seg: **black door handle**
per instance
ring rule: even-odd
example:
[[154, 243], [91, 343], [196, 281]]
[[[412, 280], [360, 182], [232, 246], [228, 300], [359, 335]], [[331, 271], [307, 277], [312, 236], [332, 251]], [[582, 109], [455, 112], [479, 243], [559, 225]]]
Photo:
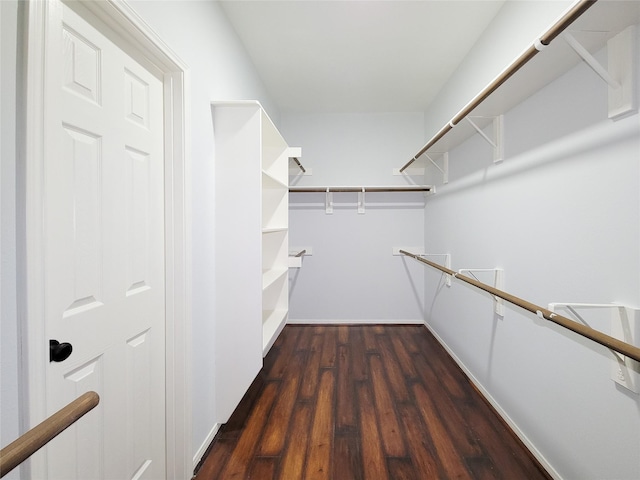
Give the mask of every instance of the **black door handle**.
[[72, 351], [72, 345], [69, 343], [61, 343], [56, 340], [50, 340], [50, 362], [61, 362], [67, 359], [71, 355]]

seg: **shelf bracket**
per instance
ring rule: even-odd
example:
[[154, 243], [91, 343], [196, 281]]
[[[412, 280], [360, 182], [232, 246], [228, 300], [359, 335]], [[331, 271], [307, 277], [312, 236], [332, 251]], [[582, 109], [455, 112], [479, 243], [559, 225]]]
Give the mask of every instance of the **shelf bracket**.
[[[492, 268], [494, 269], [462, 269], [458, 270], [458, 274], [463, 274], [467, 273], [472, 276], [476, 281], [482, 282], [474, 273], [493, 272], [493, 281], [492, 286], [499, 290], [504, 290], [504, 269]], [[494, 309], [496, 314], [504, 318], [505, 310], [504, 299], [494, 296]]]
[[[559, 309], [566, 309], [581, 323], [593, 329], [578, 311], [584, 309], [610, 309], [611, 336], [632, 345], [640, 345], [640, 310], [622, 305], [616, 304], [565, 303], [556, 302], [548, 304], [548, 309], [553, 312]], [[609, 348], [614, 357], [611, 361], [611, 370], [610, 377], [615, 383], [637, 394], [640, 393], [640, 363]]]
[[564, 32], [563, 37], [567, 43], [587, 64], [597, 74], [612, 88], [620, 88], [620, 83], [611, 76], [606, 68], [602, 66], [598, 60], [592, 55], [588, 51], [570, 32]]
[[[449, 180], [449, 156], [448, 152], [444, 152], [440, 155], [442, 155], [442, 164], [443, 164], [442, 168], [438, 165], [434, 159], [427, 153], [424, 154], [425, 156], [430, 162], [433, 165], [442, 173], [443, 177], [443, 184], [447, 184]], [[435, 151], [431, 153], [436, 153]]]
[[328, 188], [326, 189], [325, 206], [325, 213], [328, 214], [333, 214], [333, 193], [329, 191], [331, 190]]
[[[435, 253], [427, 253], [418, 255], [421, 257], [444, 257], [444, 267], [451, 270], [451, 255], [448, 253], [443, 254]], [[451, 287], [452, 283], [452, 275], [447, 274], [443, 273], [445, 276], [445, 282], [446, 286]]]
[[[312, 175], [312, 170], [304, 167], [301, 163], [299, 159], [302, 155], [302, 151], [301, 147], [289, 147], [287, 151], [287, 155], [290, 161], [289, 172], [289, 176], [307, 176]], [[290, 164], [292, 160], [293, 164]]]
[[485, 118], [487, 117], [467, 116], [466, 119], [482, 138], [493, 147], [493, 162], [498, 163], [502, 162], [504, 155], [504, 137], [503, 133], [504, 127], [504, 115], [499, 115], [489, 118], [493, 118], [493, 139], [486, 135], [482, 130], [471, 118]]
[[581, 57], [590, 68], [608, 84], [608, 115], [610, 119], [615, 119], [635, 111], [637, 107], [637, 83], [636, 52], [638, 40], [636, 25], [632, 25], [607, 41], [607, 51], [608, 63], [607, 67], [603, 66], [574, 36], [567, 32], [562, 35], [568, 45]]
[[362, 187], [362, 189], [358, 194], [358, 204], [357, 213], [360, 214], [364, 214], [365, 212], [365, 187]]

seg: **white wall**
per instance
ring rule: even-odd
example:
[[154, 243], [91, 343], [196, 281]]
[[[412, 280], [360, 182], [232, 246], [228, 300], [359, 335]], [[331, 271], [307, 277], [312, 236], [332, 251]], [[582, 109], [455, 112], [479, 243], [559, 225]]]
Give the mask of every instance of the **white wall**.
[[[19, 381], [18, 334], [16, 288], [16, 185], [15, 181], [16, 163], [16, 78], [18, 5], [18, 1], [1, 1], [0, 6], [0, 156], [0, 239], [1, 243], [0, 286], [0, 445], [4, 446], [17, 438], [19, 434]], [[15, 470], [4, 478], [19, 478], [19, 471]]]
[[184, 1], [131, 1], [131, 5], [190, 68], [191, 126], [192, 179], [193, 271], [193, 374], [193, 437], [194, 455], [199, 456], [210, 440], [213, 427], [218, 419], [215, 403], [213, 374], [215, 367], [212, 349], [216, 333], [216, 320], [214, 314], [215, 294], [214, 270], [216, 266], [213, 247], [215, 226], [213, 182], [215, 173], [214, 142], [210, 104], [211, 100], [259, 100], [273, 119], [278, 119], [278, 111], [270, 99], [244, 49], [217, 2]]
[[[424, 193], [366, 193], [365, 214], [357, 214], [357, 193], [334, 194], [335, 209], [332, 215], [325, 214], [323, 194], [298, 193], [290, 195], [290, 233], [289, 242], [291, 247], [312, 247], [313, 255], [304, 257], [302, 269], [290, 269], [290, 321], [401, 321], [420, 322], [423, 318], [423, 276], [418, 267], [392, 254], [392, 247], [422, 246], [423, 242], [423, 219]], [[405, 179], [391, 174], [423, 139], [423, 116], [421, 112], [409, 113], [367, 114], [282, 114], [281, 130], [289, 144], [302, 146], [302, 163], [314, 175], [298, 177], [297, 186], [351, 186], [406, 185]]]
[[[452, 253], [452, 268], [504, 268], [505, 290], [544, 307], [551, 302], [618, 303], [638, 308], [640, 304], [640, 126], [638, 114], [616, 121], [607, 120], [607, 85], [583, 63], [504, 115], [506, 161], [493, 166], [489, 146], [477, 135], [450, 153], [450, 185], [441, 187], [425, 208], [425, 235], [427, 248]], [[493, 315], [491, 297], [457, 281], [451, 288], [441, 288], [440, 273], [425, 267], [427, 323], [431, 327], [560, 476], [567, 479], [640, 479], [640, 396], [618, 388], [610, 378], [611, 352], [600, 346], [515, 307], [507, 307], [504, 319]], [[592, 311], [586, 317], [593, 327], [609, 333], [609, 312]], [[606, 66], [605, 51], [597, 55]]]

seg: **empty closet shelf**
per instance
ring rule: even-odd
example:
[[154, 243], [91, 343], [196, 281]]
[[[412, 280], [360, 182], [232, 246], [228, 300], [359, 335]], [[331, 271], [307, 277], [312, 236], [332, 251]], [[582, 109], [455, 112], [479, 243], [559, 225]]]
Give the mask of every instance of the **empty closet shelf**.
[[275, 283], [287, 274], [288, 274], [288, 268], [284, 267], [285, 268], [276, 268], [267, 270], [263, 272], [263, 290], [265, 290]]

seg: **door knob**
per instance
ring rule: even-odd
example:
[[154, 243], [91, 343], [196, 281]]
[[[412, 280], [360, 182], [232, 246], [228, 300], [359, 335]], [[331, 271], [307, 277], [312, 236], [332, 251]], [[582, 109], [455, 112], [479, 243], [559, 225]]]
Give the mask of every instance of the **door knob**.
[[72, 345], [69, 343], [61, 343], [56, 340], [50, 340], [50, 362], [61, 362], [67, 359], [71, 355], [72, 351]]

